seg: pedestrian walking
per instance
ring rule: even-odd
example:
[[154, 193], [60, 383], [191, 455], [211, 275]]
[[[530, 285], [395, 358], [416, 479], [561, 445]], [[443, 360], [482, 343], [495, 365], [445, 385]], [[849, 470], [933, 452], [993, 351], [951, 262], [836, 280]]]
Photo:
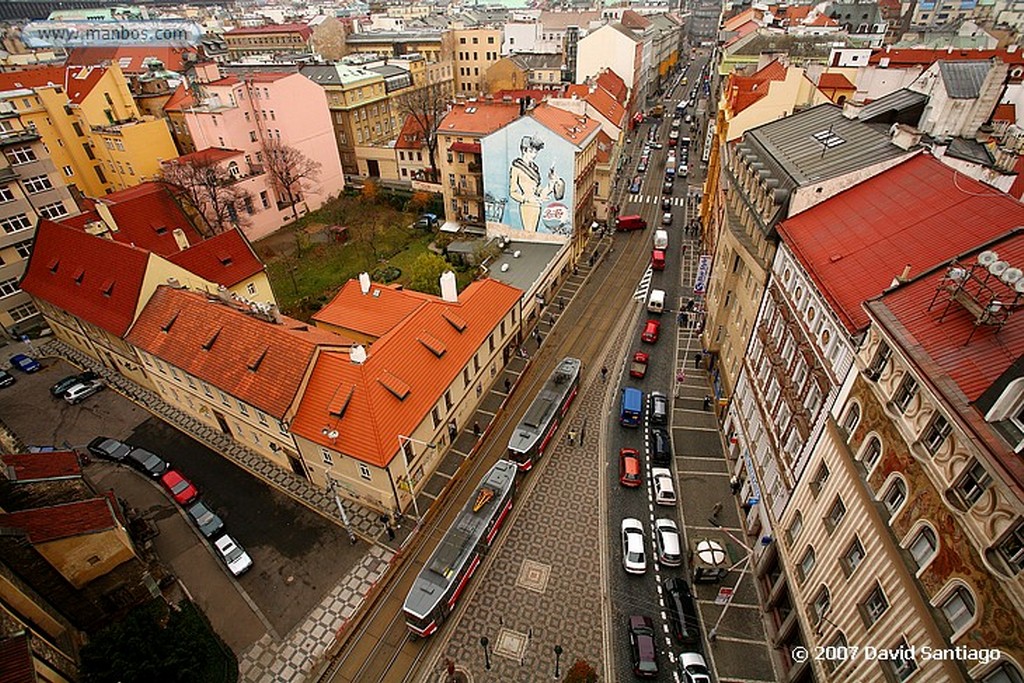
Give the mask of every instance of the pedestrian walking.
[[504, 380], [504, 386], [506, 394], [510, 393], [511, 386], [511, 382], [509, 378], [507, 376]]
[[473, 432], [475, 438], [479, 439], [481, 434], [481, 428], [478, 421], [474, 421], [473, 426]]
[[588, 258], [588, 265], [589, 267], [593, 267], [594, 261], [594, 253], [591, 253], [589, 257]]
[[539, 329], [535, 329], [534, 332], [534, 337], [539, 349], [542, 343], [543, 339], [541, 333]]
[[679, 314], [679, 322], [680, 326], [684, 326], [684, 327], [689, 325], [689, 314], [685, 311], [681, 311]]
[[573, 266], [573, 274], [574, 276], [578, 275], [578, 267], [575, 263]]
[[564, 305], [565, 305], [564, 299], [565, 298], [560, 296], [558, 299], [558, 303], [560, 312], [565, 310], [564, 309]]
[[721, 501], [715, 503], [712, 510], [711, 517], [712, 519], [717, 521], [717, 519], [722, 509], [723, 505]]
[[455, 420], [450, 420], [448, 427], [449, 437], [452, 442], [457, 438], [458, 433], [458, 429]]
[[698, 351], [694, 355], [694, 368], [698, 370], [701, 369], [701, 365], [703, 358], [702, 353]]
[[694, 309], [695, 303], [694, 299], [690, 298], [687, 302], [686, 309], [688, 311], [693, 311]]
[[703, 411], [710, 411], [713, 399], [710, 395], [706, 395], [703, 400]]
[[568, 444], [570, 447], [575, 445], [576, 437], [576, 431], [571, 429], [568, 433]]
[[734, 475], [730, 480], [730, 489], [733, 496], [737, 496], [741, 488], [741, 483], [738, 478]]
[[607, 378], [608, 370], [607, 366], [602, 366], [601, 371], [600, 369], [602, 382], [605, 382]]
[[385, 514], [380, 515], [380, 520], [383, 525], [389, 540], [394, 540], [396, 536], [395, 532], [393, 528], [390, 523], [389, 517]]

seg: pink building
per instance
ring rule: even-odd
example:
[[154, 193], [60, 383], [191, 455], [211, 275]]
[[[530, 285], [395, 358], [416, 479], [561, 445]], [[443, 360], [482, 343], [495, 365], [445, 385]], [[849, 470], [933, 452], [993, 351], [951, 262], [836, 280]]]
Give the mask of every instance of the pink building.
[[236, 161], [251, 193], [258, 198], [266, 196], [270, 202], [257, 201], [244, 232], [252, 241], [271, 233], [293, 219], [292, 210], [265, 162], [266, 146], [275, 143], [297, 149], [304, 156], [320, 165], [317, 178], [303, 184], [302, 199], [296, 207], [300, 215], [317, 208], [344, 188], [344, 180], [324, 89], [298, 73], [255, 73], [240, 77], [232, 75], [221, 76], [216, 65], [211, 63], [198, 67], [196, 88], [200, 94], [181, 106], [189, 133], [197, 150], [213, 149], [238, 151], [239, 158], [224, 162]]

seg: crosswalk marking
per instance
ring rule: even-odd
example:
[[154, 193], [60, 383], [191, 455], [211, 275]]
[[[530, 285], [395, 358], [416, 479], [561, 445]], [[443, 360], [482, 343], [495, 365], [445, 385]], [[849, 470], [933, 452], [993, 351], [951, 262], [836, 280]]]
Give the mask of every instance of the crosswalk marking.
[[633, 295], [633, 299], [637, 301], [645, 301], [647, 298], [653, 273], [652, 265], [649, 265], [641, 278]]
[[[653, 203], [659, 205], [665, 196], [666, 195], [630, 195], [626, 203], [643, 204]], [[673, 206], [685, 206], [687, 202], [686, 197], [672, 196], [671, 201]]]

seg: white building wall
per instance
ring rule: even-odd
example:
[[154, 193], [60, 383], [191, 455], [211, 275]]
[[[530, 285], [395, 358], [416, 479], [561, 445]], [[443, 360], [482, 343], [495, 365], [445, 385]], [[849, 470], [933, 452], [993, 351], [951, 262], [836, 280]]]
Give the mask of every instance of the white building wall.
[[587, 78], [595, 76], [604, 68], [609, 68], [624, 81], [627, 86], [632, 88], [634, 84], [635, 58], [635, 42], [610, 26], [605, 26], [589, 34], [578, 42], [577, 65], [575, 79], [576, 84], [585, 82]]

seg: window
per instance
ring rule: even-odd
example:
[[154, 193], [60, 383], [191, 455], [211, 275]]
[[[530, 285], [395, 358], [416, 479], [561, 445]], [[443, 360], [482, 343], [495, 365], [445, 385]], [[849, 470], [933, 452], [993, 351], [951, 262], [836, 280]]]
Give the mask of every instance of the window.
[[18, 284], [18, 278], [13, 278], [0, 282], [0, 297], [4, 297], [12, 295], [20, 291], [20, 288]]
[[268, 193], [266, 190], [260, 192], [260, 197], [261, 203], [264, 209], [270, 208], [270, 203]]
[[889, 607], [887, 599], [880, 585], [876, 585], [869, 594], [862, 605], [863, 617], [865, 621], [865, 625], [869, 627], [878, 621]]
[[1024, 677], [1022, 677], [1020, 672], [1012, 663], [1004, 662], [994, 670], [990, 672], [981, 679], [982, 683], [1024, 683]]
[[842, 566], [847, 576], [853, 573], [865, 557], [865, 552], [859, 538], [855, 537], [853, 541], [844, 554], [841, 561]]
[[230, 403], [228, 398], [226, 394], [224, 392], [220, 391], [218, 391], [222, 404], [225, 406], [230, 407]]
[[841, 522], [845, 515], [846, 511], [845, 505], [840, 497], [837, 497], [825, 520], [826, 526], [830, 531], [834, 530]]
[[848, 442], [852, 436], [860, 420], [861, 412], [859, 404], [855, 402], [851, 404], [841, 424], [841, 428], [845, 434]]
[[242, 415], [248, 416], [248, 410], [246, 405], [241, 401], [236, 399], [239, 410]]
[[786, 531], [787, 542], [792, 545], [793, 541], [798, 538], [802, 528], [802, 515], [798, 510], [792, 522]]
[[976, 609], [975, 602], [970, 592], [966, 587], [960, 586], [943, 602], [941, 607], [954, 633], [958, 633], [970, 624], [974, 617]]
[[0, 219], [0, 226], [6, 234], [8, 234], [32, 227], [32, 223], [25, 213], [22, 213]]
[[249, 131], [249, 135], [251, 143], [252, 142], [256, 142], [257, 140], [257, 135], [255, 131]]
[[452, 411], [453, 404], [450, 390], [446, 390], [444, 395], [444, 399], [446, 411]]
[[819, 591], [813, 603], [814, 623], [819, 624], [830, 609], [830, 596], [828, 588], [823, 585]]
[[940, 414], [936, 414], [930, 422], [923, 435], [922, 440], [927, 451], [933, 455], [940, 449], [951, 432], [951, 426], [945, 418]]
[[37, 209], [41, 216], [50, 219], [55, 219], [65, 216], [69, 214], [62, 201], [59, 201], [41, 206]]
[[62, 169], [63, 172], [66, 177], [70, 177], [74, 175], [74, 171], [72, 166], [63, 166]]
[[800, 562], [799, 570], [801, 579], [805, 579], [814, 568], [816, 561], [815, 553], [813, 547], [809, 546], [805, 552]]
[[907, 493], [906, 486], [902, 479], [896, 478], [889, 486], [883, 497], [883, 503], [889, 514], [890, 518], [896, 514], [903, 504], [907, 497]]
[[41, 175], [28, 178], [23, 181], [26, 190], [28, 194], [34, 194], [52, 189], [53, 189], [52, 183], [46, 174]]
[[8, 185], [3, 185], [5, 186], [0, 187], [0, 203], [6, 203], [14, 200], [15, 198], [13, 193]]
[[432, 418], [432, 423], [435, 428], [440, 424], [440, 414], [437, 406], [432, 408], [431, 416]]
[[905, 412], [910, 403], [916, 395], [918, 390], [918, 385], [915, 379], [909, 375], [905, 375], [899, 386], [893, 399], [893, 404], [896, 410], [901, 414]]
[[363, 463], [359, 463], [358, 465], [360, 477], [368, 481], [372, 481], [372, 476], [370, 470], [367, 465]]
[[[844, 633], [840, 631], [837, 634], [829, 644], [828, 647], [833, 648], [833, 651], [841, 652], [849, 645]], [[833, 658], [826, 658], [824, 664], [829, 671], [834, 671], [838, 666], [842, 664], [843, 659], [839, 657]]]
[[[211, 390], [209, 386], [205, 383], [203, 383], [203, 388], [204, 392], [208, 397], [213, 398], [213, 395]], [[159, 360], [158, 363], [159, 365]]]
[[914, 537], [909, 546], [909, 551], [918, 569], [923, 569], [935, 554], [938, 546], [936, 534], [930, 526], [923, 526]]
[[12, 319], [16, 323], [32, 317], [38, 314], [38, 311], [32, 303], [25, 303], [9, 310], [8, 312]]
[[328, 466], [333, 466], [333, 458], [331, 452], [325, 448], [321, 448], [320, 451], [322, 458], [324, 464]]
[[246, 287], [247, 294], [250, 296], [255, 296], [257, 293], [257, 288], [255, 283], [249, 282]]
[[892, 659], [885, 660], [891, 672], [896, 679], [901, 682], [907, 680], [916, 670], [917, 666], [912, 652], [909, 647], [905, 638], [901, 638], [899, 642], [893, 645], [890, 650]]
[[25, 240], [15, 244], [14, 248], [19, 256], [23, 258], [28, 258], [31, 252], [33, 241], [31, 240]]
[[23, 146], [9, 149], [5, 154], [12, 165], [19, 165], [36, 161], [37, 156], [30, 146]]
[[968, 508], [980, 499], [983, 494], [992, 483], [991, 477], [980, 463], [975, 461], [973, 465], [965, 472], [960, 481], [955, 487]]
[[467, 387], [470, 382], [470, 372], [467, 366], [463, 371], [464, 388]]
[[[278, 421], [278, 427], [279, 433], [284, 436], [289, 436], [290, 434], [288, 427], [285, 422]], [[261, 423], [265, 425], [266, 421], [261, 414]]]
[[827, 481], [830, 475], [830, 471], [825, 462], [822, 462], [819, 467], [814, 478], [810, 484], [812, 492], [816, 496], [821, 490]]

